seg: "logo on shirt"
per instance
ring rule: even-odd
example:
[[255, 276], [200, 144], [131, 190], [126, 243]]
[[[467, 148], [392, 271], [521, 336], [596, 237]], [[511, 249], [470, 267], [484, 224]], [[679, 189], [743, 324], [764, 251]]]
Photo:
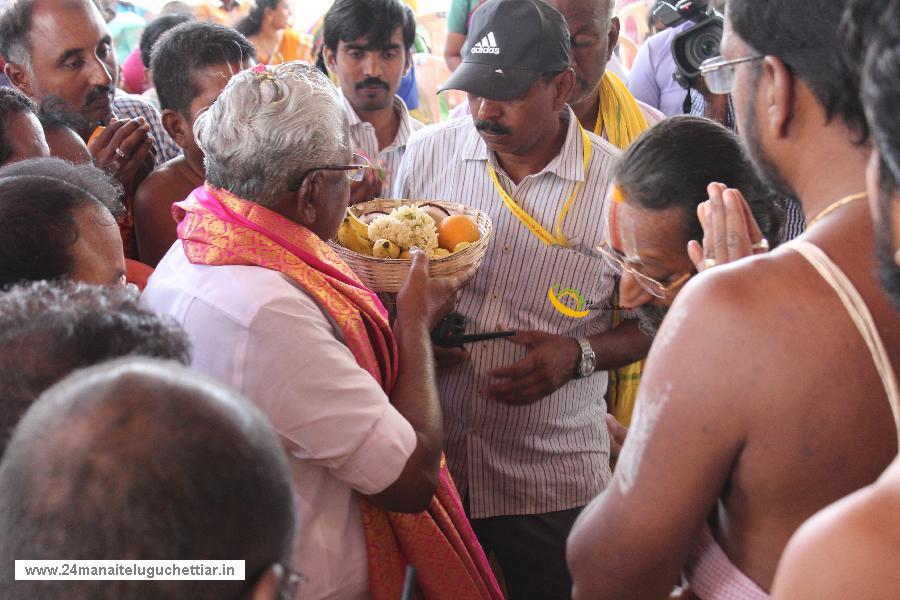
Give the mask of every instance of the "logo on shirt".
[[548, 290], [548, 297], [551, 303], [557, 311], [568, 317], [579, 319], [586, 317], [589, 313], [587, 306], [587, 300], [581, 295], [579, 291], [573, 288], [567, 288], [560, 290], [560, 284], [554, 284]]
[[470, 54], [493, 54], [497, 55], [501, 52], [497, 44], [493, 32], [490, 32], [485, 36], [470, 49]]

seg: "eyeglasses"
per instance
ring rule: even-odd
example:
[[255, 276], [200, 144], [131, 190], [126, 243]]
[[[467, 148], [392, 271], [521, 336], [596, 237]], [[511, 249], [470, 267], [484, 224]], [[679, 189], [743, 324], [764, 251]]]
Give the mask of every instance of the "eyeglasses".
[[597, 246], [596, 250], [601, 253], [607, 264], [615, 271], [620, 274], [627, 273], [634, 277], [636, 282], [646, 291], [655, 297], [659, 298], [663, 298], [674, 289], [684, 284], [694, 273], [685, 273], [672, 282], [666, 285], [652, 278], [647, 276], [626, 264], [627, 258], [621, 253], [610, 245], [608, 242], [604, 241]]
[[367, 158], [354, 152], [352, 155], [352, 163], [347, 165], [326, 165], [309, 169], [301, 173], [296, 183], [289, 188], [289, 191], [295, 191], [300, 188], [304, 179], [310, 174], [316, 171], [327, 170], [344, 170], [348, 179], [355, 182], [362, 181], [366, 170], [370, 165]]
[[727, 61], [721, 56], [713, 57], [702, 62], [699, 69], [709, 90], [714, 94], [728, 94], [732, 91], [735, 75], [735, 69], [737, 65], [744, 63], [763, 59], [765, 55], [756, 55]]

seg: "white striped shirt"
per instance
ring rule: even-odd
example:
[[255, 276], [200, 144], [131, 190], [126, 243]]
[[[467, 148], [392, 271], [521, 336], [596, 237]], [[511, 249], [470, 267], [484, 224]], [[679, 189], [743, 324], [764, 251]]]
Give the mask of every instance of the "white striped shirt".
[[[591, 304], [609, 306], [616, 278], [592, 248], [605, 237], [604, 203], [618, 149], [590, 133], [593, 155], [586, 175], [583, 168], [582, 140], [574, 113], [568, 110], [568, 133], [560, 154], [541, 171], [512, 185], [468, 117], [426, 127], [411, 137], [395, 183], [395, 197], [451, 200], [485, 211], [493, 220], [494, 234], [478, 274], [463, 293], [457, 310], [467, 318], [467, 331], [485, 332], [497, 329], [534, 330], [576, 338], [611, 330], [611, 311], [594, 309], [585, 319], [570, 318], [553, 308], [547, 290], [554, 285], [576, 289]], [[604, 489], [610, 479], [608, 434], [604, 422], [607, 372], [599, 371], [589, 378], [573, 380], [551, 395], [532, 405], [512, 406], [483, 398], [478, 390], [496, 381], [486, 376], [487, 370], [512, 364], [525, 356], [527, 350], [504, 339], [470, 344], [471, 359], [468, 363], [440, 371], [438, 381], [444, 414], [445, 448], [452, 474], [462, 494], [468, 493], [472, 518], [546, 513], [583, 506]], [[584, 181], [562, 228], [572, 247], [546, 247], [507, 210], [487, 171], [488, 160], [509, 194], [549, 231], [553, 230], [557, 216], [578, 181]]]
[[405, 104], [399, 96], [394, 97], [393, 106], [400, 119], [399, 127], [394, 140], [390, 145], [380, 150], [375, 128], [372, 124], [366, 121], [362, 121], [346, 97], [341, 94], [344, 109], [348, 117], [352, 151], [363, 154], [373, 165], [377, 163], [385, 172], [383, 183], [383, 195], [388, 198], [393, 186], [393, 176], [397, 171], [406, 148], [407, 142], [412, 133], [424, 126], [421, 122], [411, 117]]

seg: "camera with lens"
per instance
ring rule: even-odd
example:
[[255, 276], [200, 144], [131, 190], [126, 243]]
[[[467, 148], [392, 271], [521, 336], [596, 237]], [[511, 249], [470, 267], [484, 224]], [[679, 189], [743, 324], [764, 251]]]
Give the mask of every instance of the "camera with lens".
[[695, 87], [695, 83], [700, 77], [700, 65], [704, 60], [720, 55], [720, 45], [723, 33], [724, 19], [722, 14], [709, 6], [708, 0], [681, 0], [674, 4], [660, 0], [656, 4], [652, 14], [657, 17], [668, 27], [675, 27], [687, 21], [693, 21], [695, 25], [674, 37], [672, 43], [673, 56], [677, 68], [675, 79], [684, 88]]

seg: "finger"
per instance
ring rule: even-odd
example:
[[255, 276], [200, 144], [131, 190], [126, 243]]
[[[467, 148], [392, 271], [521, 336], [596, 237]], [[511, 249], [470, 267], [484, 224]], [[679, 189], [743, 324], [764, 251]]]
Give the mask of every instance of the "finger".
[[444, 348], [438, 346], [434, 346], [433, 351], [436, 362], [441, 366], [450, 366], [467, 361], [470, 357], [470, 353], [462, 347]]
[[125, 120], [110, 119], [109, 122], [98, 136], [92, 140], [90, 137], [88, 145], [89, 147], [101, 148], [107, 146], [115, 133], [129, 121]]
[[108, 144], [111, 149], [119, 148], [126, 139], [140, 129], [143, 119], [133, 119], [126, 121], [122, 121], [123, 125], [114, 133]]
[[534, 354], [529, 354], [520, 360], [508, 366], [495, 368], [487, 372], [487, 376], [495, 378], [518, 378], [523, 377], [533, 372], [537, 366], [537, 361]]
[[605, 422], [612, 440], [620, 446], [624, 444], [629, 430], [623, 425], [611, 414], [608, 413], [604, 415]]
[[750, 238], [741, 203], [741, 198], [735, 195], [733, 190], [729, 189], [724, 192], [725, 222], [725, 232], [727, 251], [727, 260], [734, 261], [751, 255], [752, 251]]
[[741, 206], [744, 213], [744, 217], [750, 236], [751, 242], [755, 244], [762, 242], [765, 239], [753, 214], [746, 200], [740, 191], [735, 189], [733, 191], [740, 199]]
[[135, 151], [145, 143], [149, 138], [149, 125], [145, 123], [139, 124], [135, 127], [130, 129], [126, 132], [125, 127], [112, 139], [116, 143], [115, 148], [119, 150], [128, 157], [131, 158]]
[[506, 339], [510, 342], [530, 348], [534, 346], [537, 341], [534, 332], [525, 331], [523, 332], [519, 331], [513, 336]]
[[688, 255], [698, 273], [703, 271], [706, 267], [704, 260], [703, 247], [697, 241], [691, 240], [687, 246]]
[[154, 147], [152, 137], [147, 137], [137, 149], [132, 154], [129, 161], [138, 165], [143, 165], [147, 160], [153, 158], [153, 160], [148, 164], [152, 165], [155, 161], [155, 156], [154, 158], [152, 151]]
[[704, 242], [704, 248], [707, 258], [712, 258], [719, 262], [723, 262], [727, 260], [728, 256], [727, 233], [727, 224], [724, 201], [722, 194], [725, 190], [719, 188], [712, 184], [709, 188], [714, 188], [714, 192], [710, 198], [708, 208], [709, 222], [711, 223], [712, 235], [712, 248], [707, 248]]
[[506, 382], [495, 384], [485, 389], [484, 393], [489, 399], [507, 404], [520, 405], [529, 404], [539, 400], [548, 394], [551, 390], [547, 389], [547, 382], [538, 371], [524, 377]]
[[428, 265], [429, 263], [427, 254], [421, 249], [414, 246], [410, 250], [411, 267], [407, 276], [407, 280], [415, 280], [419, 283], [424, 283], [424, 281], [428, 276]]

